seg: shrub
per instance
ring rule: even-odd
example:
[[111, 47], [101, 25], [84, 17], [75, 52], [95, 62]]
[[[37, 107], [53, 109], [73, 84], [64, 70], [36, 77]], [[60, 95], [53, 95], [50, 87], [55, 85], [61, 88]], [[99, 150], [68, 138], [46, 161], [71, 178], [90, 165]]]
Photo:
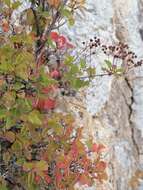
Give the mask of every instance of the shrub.
[[[86, 184], [90, 186], [93, 184], [95, 179], [101, 181], [107, 178], [105, 169], [107, 164], [102, 160], [100, 156], [104, 146], [93, 143], [91, 138], [87, 143], [81, 141], [82, 137], [82, 128], [79, 128], [71, 113], [57, 112], [58, 102], [58, 97], [63, 95], [74, 96], [79, 88], [88, 85], [89, 81], [82, 80], [80, 77], [84, 72], [89, 73], [89, 69], [94, 70], [86, 66], [84, 60], [70, 54], [75, 47], [69, 40], [67, 36], [61, 35], [56, 31], [64, 20], [71, 25], [74, 23], [74, 14], [75, 10], [83, 6], [83, 1], [62, 1], [58, 0], [38, 1], [31, 0], [31, 6], [25, 10], [21, 21], [23, 25], [16, 26], [11, 24], [12, 12], [20, 6], [20, 2], [17, 1], [13, 3], [9, 0], [5, 0], [1, 3], [4, 8], [1, 15], [1, 29], [0, 66], [0, 124], [1, 158], [1, 168], [0, 189], [24, 189], [28, 190], [43, 189], [51, 190], [74, 189], [74, 185], [78, 182], [83, 185]], [[96, 155], [94, 160], [90, 159], [92, 154]], [[76, 59], [79, 64], [75, 64]]]

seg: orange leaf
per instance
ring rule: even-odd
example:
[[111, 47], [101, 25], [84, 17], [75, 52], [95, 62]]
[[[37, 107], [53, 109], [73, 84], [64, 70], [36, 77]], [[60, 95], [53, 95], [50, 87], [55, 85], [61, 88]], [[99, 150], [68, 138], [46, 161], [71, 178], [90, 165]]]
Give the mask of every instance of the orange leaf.
[[8, 32], [9, 30], [9, 25], [7, 21], [4, 21], [2, 25], [3, 30], [4, 32]]
[[52, 6], [57, 9], [61, 3], [61, 0], [48, 0], [49, 5]]
[[87, 174], [83, 174], [79, 177], [79, 181], [81, 185], [86, 185], [91, 186], [92, 185], [92, 181], [91, 178], [89, 178]]
[[97, 165], [95, 167], [96, 171], [100, 172], [98, 171], [104, 171], [106, 167], [106, 163], [102, 161], [101, 161], [95, 164]]

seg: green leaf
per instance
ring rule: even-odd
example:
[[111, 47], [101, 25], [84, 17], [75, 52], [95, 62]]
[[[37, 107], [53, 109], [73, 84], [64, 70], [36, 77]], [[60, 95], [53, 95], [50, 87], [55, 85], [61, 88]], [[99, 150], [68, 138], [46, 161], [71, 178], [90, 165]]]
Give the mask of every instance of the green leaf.
[[64, 62], [66, 65], [70, 65], [72, 62], [73, 64], [74, 58], [75, 60], [74, 56], [69, 56], [71, 55], [67, 56]]
[[21, 151], [23, 148], [22, 143], [20, 141], [16, 140], [13, 144], [11, 148], [14, 152], [16, 151], [17, 152]]
[[124, 71], [124, 69], [122, 68], [117, 68], [115, 72], [118, 74], [122, 74]]
[[15, 82], [14, 85], [14, 90], [16, 90], [16, 91], [24, 87], [24, 84], [23, 84], [19, 82]]
[[86, 68], [88, 69], [86, 70], [90, 78], [91, 75], [91, 77], [95, 75], [96, 73], [96, 69], [94, 68], [88, 67], [90, 68]]
[[20, 158], [15, 162], [19, 165], [23, 165], [25, 161], [25, 159], [24, 158]]
[[34, 169], [36, 169], [38, 171], [47, 171], [48, 169], [48, 163], [46, 161], [42, 160], [39, 160], [41, 161], [37, 161], [35, 164]]
[[4, 2], [9, 8], [11, 4], [11, 0], [4, 0]]
[[47, 40], [48, 47], [49, 45], [50, 47], [55, 49], [56, 48], [56, 44], [53, 42], [54, 41], [50, 39], [50, 36]]
[[105, 60], [105, 62], [108, 68], [111, 69], [112, 68], [112, 64], [111, 61], [107, 60]]
[[[17, 104], [17, 106], [15, 112], [15, 116], [18, 115], [24, 114], [31, 111], [32, 109], [32, 105], [30, 101], [31, 100], [29, 100], [25, 98], [26, 99], [18, 98], [16, 102]], [[17, 113], [18, 111], [19, 113], [20, 114]]]
[[10, 116], [6, 118], [6, 122], [5, 127], [6, 129], [10, 129], [15, 123], [12, 117]]
[[13, 9], [17, 9], [21, 4], [21, 2], [17, 1], [13, 3], [12, 2], [12, 7]]
[[8, 60], [6, 61], [1, 63], [0, 66], [0, 71], [4, 73], [9, 73], [13, 71], [14, 69], [14, 68], [10, 61]]
[[75, 22], [75, 20], [74, 20], [72, 12], [70, 10], [63, 8], [62, 8], [60, 12], [61, 12], [61, 15], [67, 18], [69, 26], [73, 26]]
[[27, 178], [28, 190], [34, 190], [33, 187], [34, 177], [34, 173], [33, 172], [29, 172]]
[[79, 89], [83, 87], [88, 85], [90, 83], [88, 81], [84, 81], [79, 79], [74, 78], [76, 79], [71, 80], [70, 83], [72, 87], [78, 90]]
[[79, 68], [78, 65], [72, 64], [71, 65], [69, 73], [74, 75], [79, 72]]
[[80, 66], [82, 69], [86, 67], [86, 63], [85, 59], [80, 59]]
[[68, 18], [71, 16], [71, 11], [70, 11], [67, 9], [62, 9], [61, 12], [62, 16], [64, 16]]
[[57, 81], [51, 78], [45, 73], [45, 69], [42, 67], [40, 71], [39, 83], [44, 87], [46, 87], [52, 84], [56, 84], [57, 82]]
[[33, 110], [28, 116], [28, 121], [32, 123], [33, 124], [38, 125], [42, 125], [42, 121], [40, 113], [38, 110]]
[[35, 21], [34, 20], [34, 16], [32, 11], [29, 7], [29, 9], [27, 9], [26, 13], [27, 11], [27, 19], [28, 17], [27, 21], [28, 26], [29, 25], [33, 25]]
[[69, 17], [68, 20], [69, 26], [73, 26], [75, 24], [75, 20], [74, 20], [73, 16]]
[[0, 119], [2, 119], [6, 117], [6, 114], [7, 110], [3, 108], [0, 108]]
[[20, 64], [16, 66], [15, 71], [16, 75], [21, 78], [25, 80], [28, 80], [29, 75], [28, 74], [28, 70], [27, 65], [23, 63], [24, 64]]
[[25, 162], [23, 165], [23, 167], [25, 171], [29, 171], [34, 169], [34, 171], [37, 171], [35, 172], [40, 171], [46, 171], [48, 169], [48, 165], [46, 161], [42, 160], [38, 161], [28, 162]]
[[48, 122], [48, 126], [52, 129], [53, 129], [54, 133], [57, 135], [62, 135], [63, 133], [63, 127], [57, 122], [53, 120], [49, 120]]

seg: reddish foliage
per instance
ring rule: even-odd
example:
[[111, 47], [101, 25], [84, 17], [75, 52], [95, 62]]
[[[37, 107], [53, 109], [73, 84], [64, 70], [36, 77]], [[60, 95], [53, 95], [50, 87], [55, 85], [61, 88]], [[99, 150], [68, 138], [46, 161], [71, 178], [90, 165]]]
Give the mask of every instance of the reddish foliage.
[[51, 32], [50, 34], [50, 38], [54, 41], [56, 42], [58, 40], [59, 36], [57, 32]]
[[45, 174], [44, 179], [47, 184], [51, 183], [51, 179], [49, 175]]
[[55, 85], [52, 85], [42, 88], [42, 93], [47, 94], [51, 92], [53, 92], [57, 90], [57, 86]]
[[107, 164], [103, 161], [100, 161], [96, 163], [95, 167], [96, 171], [104, 171], [106, 168]]
[[33, 106], [33, 107], [38, 109], [41, 110], [47, 110], [54, 109], [56, 106], [56, 101], [52, 99], [48, 98], [49, 99], [44, 99], [40, 98], [36, 101], [34, 101]]
[[81, 174], [79, 178], [79, 182], [83, 185], [86, 185], [91, 186], [92, 184], [91, 178], [89, 178], [88, 173], [83, 173], [85, 174]]
[[2, 23], [2, 27], [4, 32], [8, 32], [9, 30], [9, 26], [8, 22], [5, 21]]
[[39, 184], [41, 179], [42, 178], [38, 175], [36, 175], [34, 179], [37, 184]]
[[104, 148], [105, 150], [105, 146], [101, 144], [97, 144], [95, 142], [92, 146], [91, 152], [92, 151], [93, 152], [97, 152], [98, 153], [102, 151]]
[[56, 79], [60, 77], [60, 72], [59, 71], [55, 69], [56, 70], [53, 70], [50, 74], [51, 77]]
[[53, 41], [57, 44], [57, 48], [62, 49], [74, 48], [74, 46], [70, 43], [68, 42], [67, 38], [62, 35], [60, 35], [56, 32], [51, 32], [50, 36]]

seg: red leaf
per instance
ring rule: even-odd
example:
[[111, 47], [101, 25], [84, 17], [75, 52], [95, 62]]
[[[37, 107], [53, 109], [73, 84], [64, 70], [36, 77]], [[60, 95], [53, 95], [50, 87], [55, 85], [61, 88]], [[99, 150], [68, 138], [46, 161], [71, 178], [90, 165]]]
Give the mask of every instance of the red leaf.
[[60, 72], [57, 70], [55, 70], [50, 73], [50, 74], [52, 78], [59, 78], [60, 76]]
[[58, 162], [57, 164], [57, 168], [60, 169], [62, 169], [67, 168], [67, 164], [64, 162]]
[[42, 89], [42, 93], [47, 94], [50, 92], [53, 92], [57, 90], [57, 86], [56, 85], [53, 85], [45, 87]]
[[97, 152], [98, 153], [102, 151], [104, 148], [105, 150], [105, 146], [101, 144], [97, 145], [99, 144], [94, 143], [91, 150], [93, 152]]
[[98, 152], [103, 151], [101, 150], [105, 149], [105, 146], [103, 144], [99, 144], [98, 147]]
[[49, 87], [49, 86], [42, 89], [42, 93], [47, 94], [52, 91], [52, 87], [51, 86]]
[[83, 174], [79, 177], [79, 181], [82, 185], [86, 185], [91, 186], [92, 184], [91, 178], [89, 178], [87, 174]]
[[59, 37], [58, 33], [56, 32], [52, 32], [50, 33], [50, 37], [53, 41], [57, 42]]
[[58, 45], [59, 50], [60, 49], [64, 49], [62, 48], [66, 47], [66, 43], [67, 41], [65, 37], [63, 36], [59, 36], [57, 43]]
[[71, 154], [74, 159], [76, 159], [78, 156], [79, 152], [76, 142], [73, 142], [71, 149]]
[[98, 146], [95, 142], [92, 147], [92, 151], [94, 152], [98, 152]]
[[54, 109], [56, 105], [56, 101], [52, 99], [48, 98], [50, 99], [39, 99], [33, 102], [33, 107], [41, 110], [45, 110]]
[[59, 181], [60, 183], [63, 177], [60, 171], [56, 171], [56, 174], [55, 175], [57, 184], [59, 184]]
[[8, 32], [9, 30], [9, 26], [8, 22], [5, 21], [2, 23], [2, 27], [4, 32]]
[[44, 178], [47, 184], [51, 183], [51, 179], [46, 173], [44, 177]]
[[96, 162], [95, 169], [98, 171], [104, 171], [106, 169], [106, 165], [107, 165], [105, 162], [101, 161], [97, 163]]
[[44, 109], [54, 109], [55, 108], [55, 104], [56, 104], [55, 100], [49, 99], [48, 99], [44, 101]]
[[41, 179], [42, 178], [38, 175], [36, 175], [34, 179], [37, 184], [39, 184]]
[[67, 48], [71, 48], [71, 49], [75, 47], [70, 43], [67, 43]]
[[68, 48], [66, 49], [73, 48], [75, 47], [70, 43], [68, 41], [66, 37], [62, 35], [60, 35], [56, 32], [51, 32], [50, 36], [53, 41], [57, 43], [57, 47], [60, 49], [64, 49]]

